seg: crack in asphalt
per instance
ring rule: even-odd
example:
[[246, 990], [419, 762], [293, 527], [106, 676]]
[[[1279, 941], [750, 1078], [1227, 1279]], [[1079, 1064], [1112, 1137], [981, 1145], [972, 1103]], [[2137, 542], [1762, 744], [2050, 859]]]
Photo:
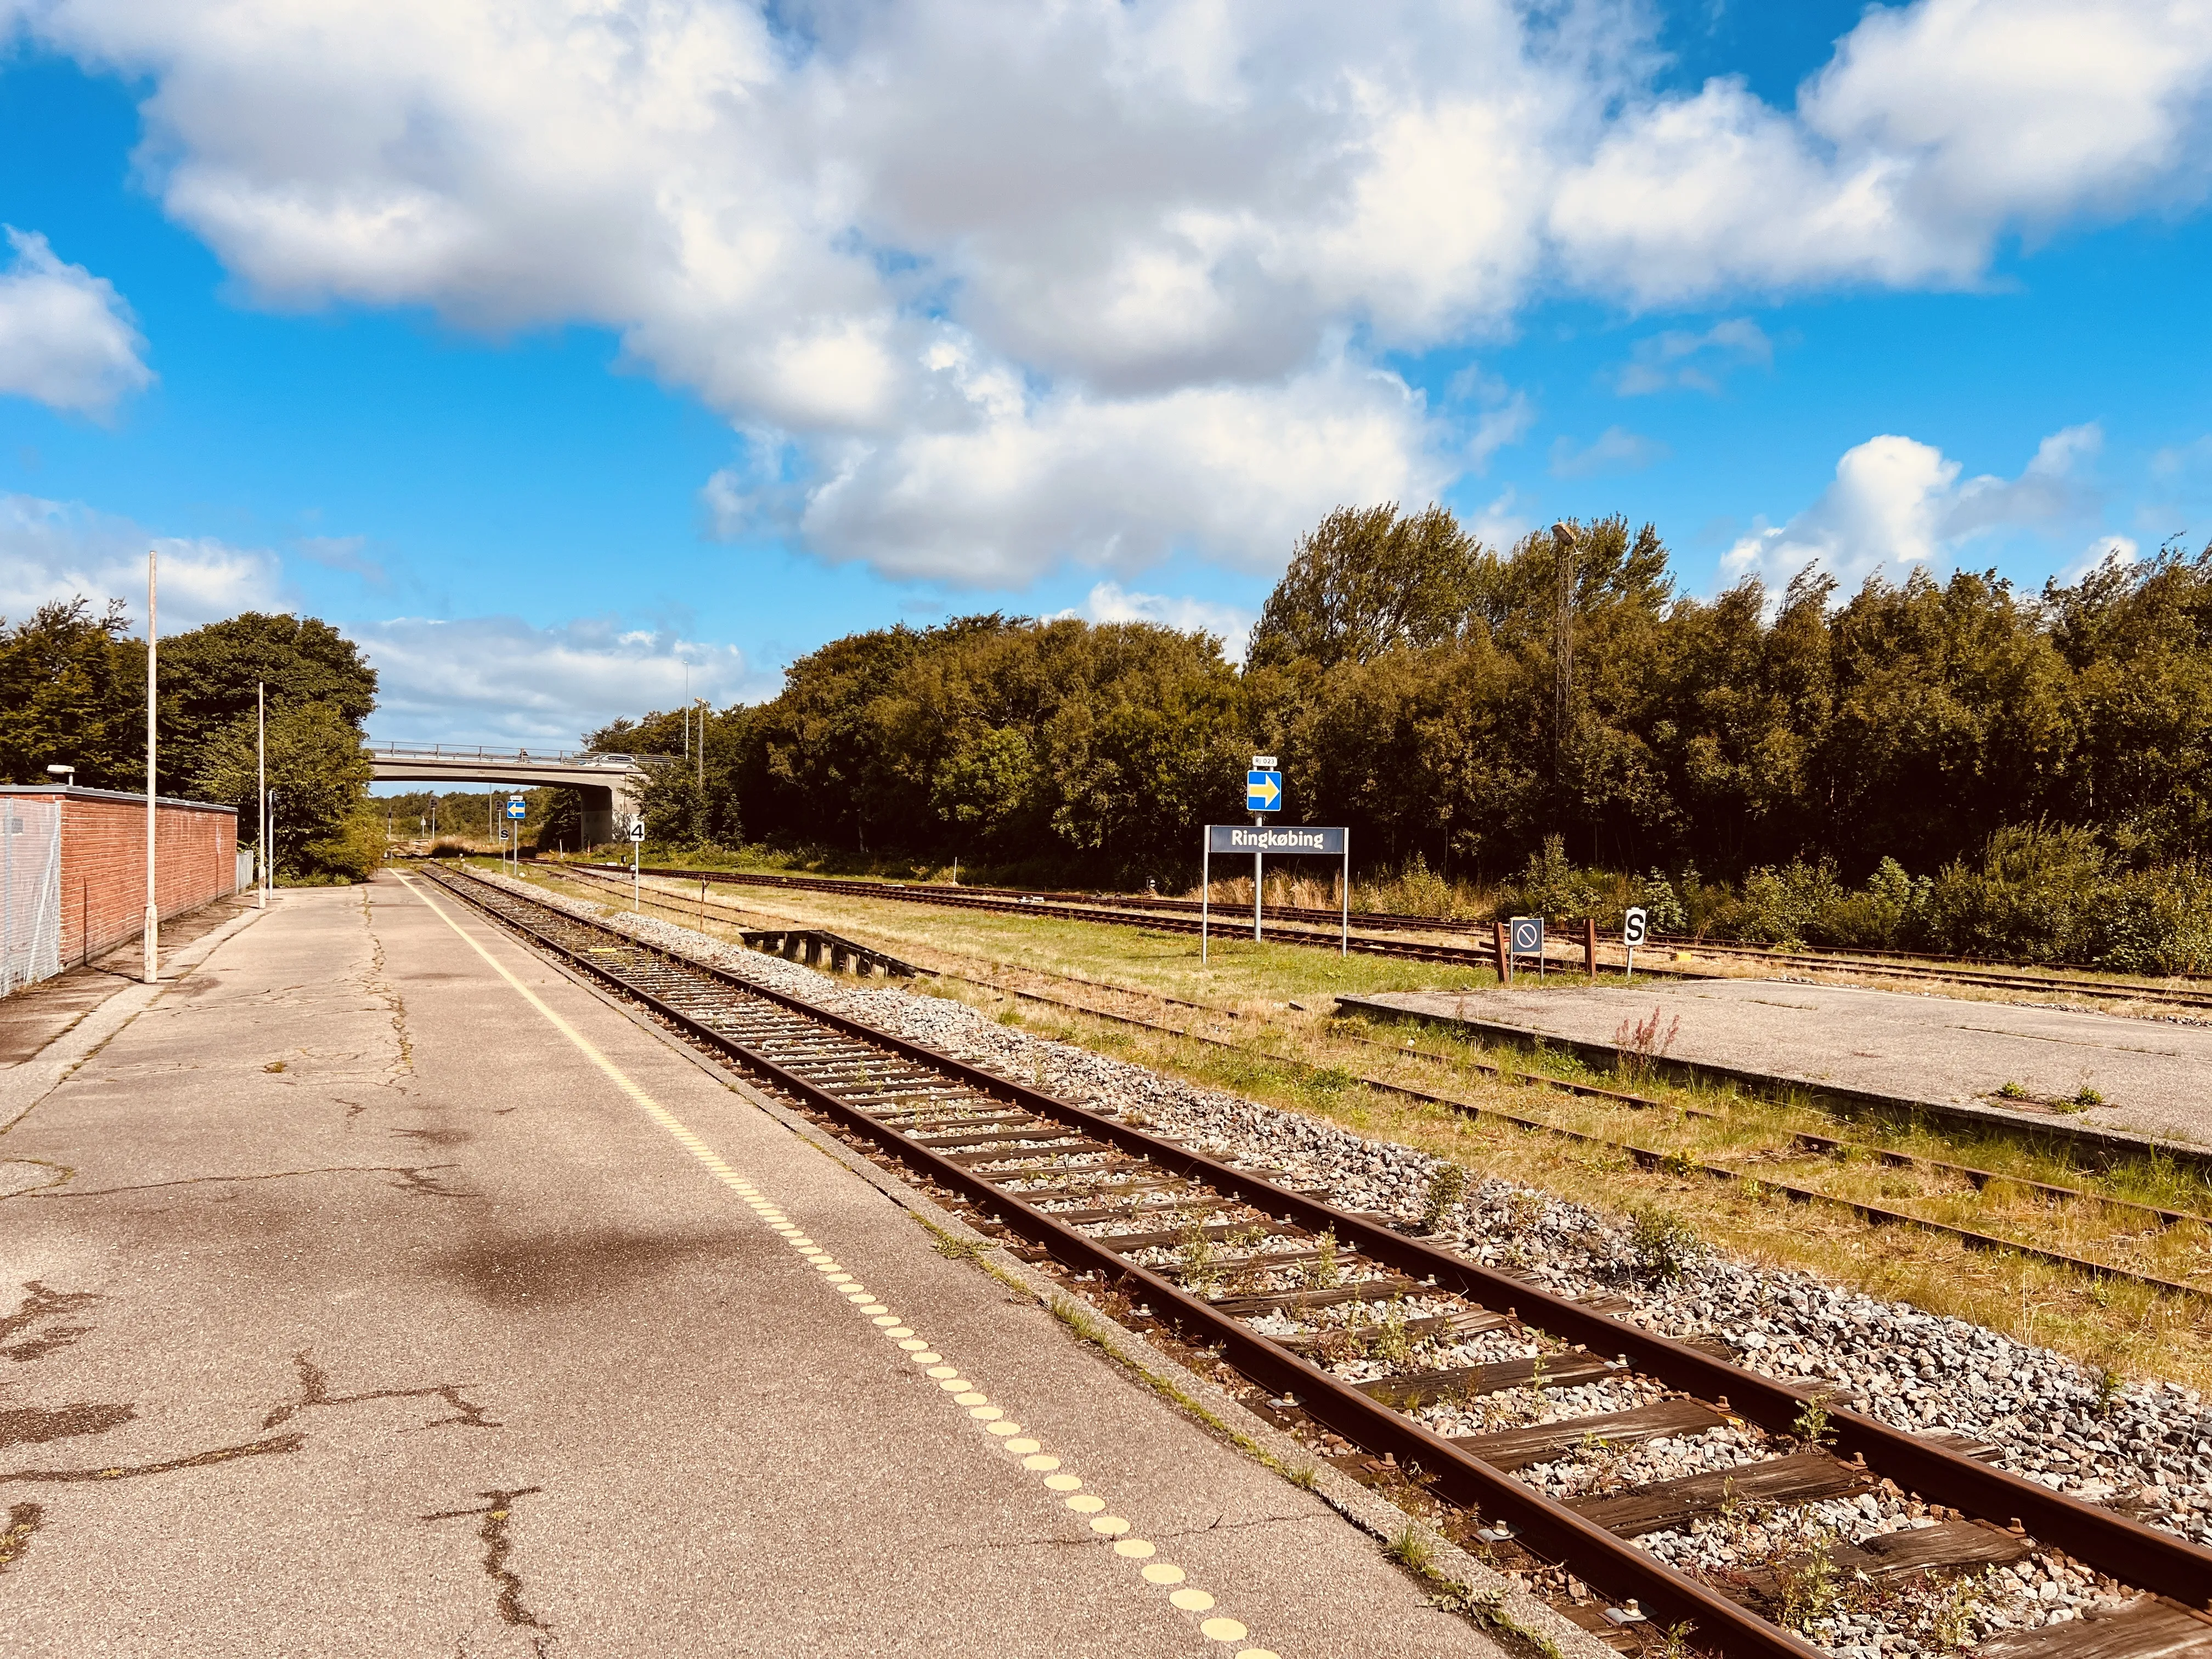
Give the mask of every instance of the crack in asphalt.
[[411, 1037], [408, 1028], [404, 1000], [396, 983], [388, 976], [386, 956], [376, 926], [367, 886], [363, 886], [361, 896], [362, 915], [371, 950], [371, 963], [363, 978], [364, 989], [384, 1003], [389, 1012], [399, 1057], [390, 1071], [403, 1077], [414, 1074]]
[[454, 1414], [418, 1425], [410, 1433], [449, 1425], [494, 1430], [505, 1426], [502, 1421], [487, 1417], [487, 1408], [466, 1399], [459, 1383], [444, 1383], [404, 1389], [389, 1389], [340, 1395], [330, 1394], [327, 1374], [314, 1362], [307, 1350], [295, 1353], [294, 1363], [301, 1380], [301, 1393], [299, 1400], [273, 1407], [263, 1419], [263, 1430], [274, 1428], [308, 1408], [344, 1406], [378, 1401], [438, 1398], [453, 1408]]
[[512, 1490], [481, 1492], [474, 1495], [488, 1500], [484, 1508], [438, 1512], [418, 1517], [426, 1522], [473, 1516], [483, 1517], [477, 1535], [486, 1548], [482, 1565], [485, 1573], [497, 1589], [497, 1609], [503, 1623], [544, 1633], [532, 1640], [533, 1650], [542, 1656], [548, 1651], [552, 1626], [529, 1610], [521, 1600], [522, 1580], [507, 1564], [514, 1548], [508, 1526], [515, 1499], [543, 1492], [541, 1487], [531, 1486]]
[[25, 1552], [45, 1518], [42, 1506], [33, 1502], [21, 1502], [10, 1506], [6, 1528], [0, 1530], [0, 1573], [4, 1573]]
[[[43, 1188], [0, 1198], [66, 1200], [105, 1196], [178, 1187], [283, 1180], [311, 1176], [347, 1173], [376, 1173], [398, 1176], [395, 1190], [443, 1198], [480, 1200], [483, 1194], [447, 1188], [436, 1180], [434, 1172], [459, 1167], [450, 1163], [423, 1166], [329, 1166], [242, 1175], [214, 1175], [140, 1183], [103, 1188], [58, 1190]], [[5, 1324], [0, 1324], [0, 1336], [5, 1335]]]
[[217, 1464], [245, 1457], [291, 1453], [301, 1449], [307, 1439], [304, 1434], [294, 1433], [232, 1446], [222, 1447], [150, 1464], [75, 1469], [24, 1469], [0, 1472], [0, 1486], [15, 1482], [76, 1483], [141, 1478]]
[[27, 1332], [33, 1325], [79, 1311], [102, 1299], [94, 1292], [59, 1292], [49, 1290], [40, 1280], [24, 1281], [26, 1300], [15, 1314], [0, 1318], [0, 1355], [19, 1363], [39, 1359], [72, 1343], [90, 1331], [91, 1326], [61, 1326], [15, 1343], [9, 1340], [21, 1332]]
[[27, 1407], [0, 1409], [0, 1449], [101, 1433], [137, 1417], [135, 1404], [98, 1404], [80, 1402], [54, 1409]]

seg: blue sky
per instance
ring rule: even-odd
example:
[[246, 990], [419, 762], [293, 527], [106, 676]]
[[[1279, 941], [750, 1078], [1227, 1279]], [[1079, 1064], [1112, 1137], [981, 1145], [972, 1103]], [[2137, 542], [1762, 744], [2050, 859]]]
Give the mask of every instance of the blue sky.
[[891, 8], [554, 3], [478, 15], [448, 4], [162, 7], [136, 0], [0, 3], [13, 40], [0, 83], [0, 614], [74, 592], [131, 595], [146, 544], [164, 549], [166, 627], [254, 605], [298, 607], [347, 627], [385, 674], [378, 736], [544, 741], [695, 689], [722, 701], [766, 695], [789, 659], [850, 629], [983, 609], [1157, 617], [1240, 636], [1304, 526], [1336, 501], [1439, 496], [1498, 541], [1565, 515], [1656, 521], [1690, 592], [1820, 562], [1851, 586], [1872, 570], [1990, 565], [2029, 585], [2100, 556], [2212, 539], [2203, 197], [2212, 27], [2158, 6], [1945, 0], [1897, 7], [1482, 3], [1342, 9], [1101, 4], [1017, 12], [945, 0]]

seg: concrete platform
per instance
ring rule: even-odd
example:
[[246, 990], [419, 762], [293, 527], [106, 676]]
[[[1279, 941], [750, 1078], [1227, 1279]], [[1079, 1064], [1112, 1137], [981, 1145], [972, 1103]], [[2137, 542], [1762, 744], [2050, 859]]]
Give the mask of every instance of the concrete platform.
[[[2212, 1072], [2212, 1028], [2048, 1007], [1936, 997], [1839, 986], [1733, 979], [1650, 986], [1384, 994], [1349, 1001], [1537, 1034], [1565, 1041], [1619, 1046], [1627, 1026], [1660, 1013], [1662, 1032], [1680, 1018], [1668, 1057], [1720, 1070], [1937, 1106], [1964, 1107], [2006, 1121], [2042, 1121], [2057, 1131], [2076, 1127], [2212, 1147], [2212, 1103], [2203, 1081]], [[2087, 1086], [2106, 1103], [2085, 1111], [2060, 1109]], [[2025, 1099], [1999, 1094], [2008, 1082], [2025, 1092]]]
[[33, 1101], [0, 1139], [0, 1157], [44, 1169], [45, 1181], [0, 1203], [0, 1650], [28, 1656], [989, 1655], [1494, 1656], [1482, 1633], [1425, 1606], [1422, 1590], [1318, 1499], [1218, 1443], [972, 1264], [940, 1256], [907, 1211], [763, 1109], [458, 906], [386, 875], [366, 889], [291, 891]]

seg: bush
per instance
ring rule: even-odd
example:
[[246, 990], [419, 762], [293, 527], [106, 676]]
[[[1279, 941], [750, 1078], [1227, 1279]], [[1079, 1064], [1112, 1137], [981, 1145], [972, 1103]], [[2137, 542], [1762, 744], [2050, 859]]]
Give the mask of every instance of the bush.
[[1557, 920], [1578, 918], [1600, 913], [1606, 906], [1607, 889], [1618, 885], [1616, 879], [1597, 872], [1578, 869], [1566, 854], [1561, 836], [1547, 836], [1540, 852], [1532, 855], [1519, 878], [1503, 885], [1497, 895], [1495, 914], [1500, 917], [1514, 915], [1537, 915]]
[[2087, 961], [2094, 953], [2089, 934], [2107, 889], [2104, 853], [2093, 833], [2077, 827], [2039, 824], [2008, 826], [1992, 835], [1977, 869], [1960, 860], [1944, 867], [1931, 886], [1927, 909], [1927, 933], [1935, 948], [1957, 954], [2048, 963]]

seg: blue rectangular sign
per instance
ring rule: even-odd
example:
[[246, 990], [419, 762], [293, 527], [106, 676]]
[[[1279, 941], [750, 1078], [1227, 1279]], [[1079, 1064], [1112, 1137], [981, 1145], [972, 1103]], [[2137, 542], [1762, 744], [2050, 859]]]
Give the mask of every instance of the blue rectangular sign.
[[520, 800], [513, 800], [507, 804], [506, 813], [507, 817], [512, 819], [523, 819], [526, 815], [526, 804]]
[[1251, 770], [1247, 772], [1246, 788], [1246, 811], [1258, 812], [1270, 812], [1282, 810], [1282, 774], [1279, 771]]
[[1344, 827], [1210, 825], [1207, 830], [1209, 851], [1213, 854], [1307, 854], [1340, 856], [1345, 852], [1346, 830]]

